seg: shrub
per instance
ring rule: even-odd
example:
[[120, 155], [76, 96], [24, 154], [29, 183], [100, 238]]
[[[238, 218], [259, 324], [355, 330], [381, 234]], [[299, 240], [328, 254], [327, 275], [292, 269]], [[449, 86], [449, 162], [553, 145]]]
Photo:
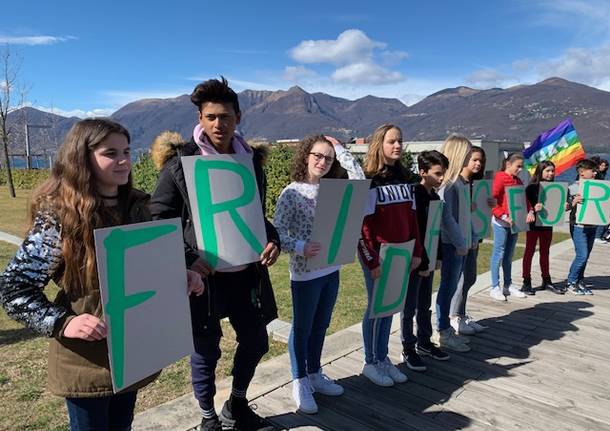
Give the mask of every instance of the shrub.
[[285, 145], [274, 145], [270, 147], [270, 152], [265, 165], [265, 170], [267, 178], [266, 212], [266, 216], [271, 220], [275, 212], [275, 205], [283, 188], [287, 186], [290, 182], [290, 170], [294, 149]]
[[142, 153], [132, 167], [132, 179], [134, 187], [151, 194], [154, 190], [158, 179], [159, 173], [156, 168], [149, 153]]
[[[24, 169], [17, 169], [13, 168], [11, 171], [12, 172], [13, 182], [16, 189], [25, 189], [27, 190], [36, 188], [41, 183], [48, 178], [50, 172], [49, 169], [32, 169], [28, 170]], [[7, 185], [7, 173], [5, 169], [0, 169], [0, 185], [5, 186]]]

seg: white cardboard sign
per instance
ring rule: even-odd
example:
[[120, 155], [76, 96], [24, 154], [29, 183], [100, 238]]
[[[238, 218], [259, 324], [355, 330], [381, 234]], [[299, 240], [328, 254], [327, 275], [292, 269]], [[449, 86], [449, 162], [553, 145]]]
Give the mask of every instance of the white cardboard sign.
[[202, 258], [215, 269], [224, 269], [258, 261], [267, 241], [263, 212], [251, 157], [247, 155], [210, 155], [182, 157], [182, 162], [199, 252]]
[[362, 223], [369, 195], [370, 180], [321, 179], [319, 189], [312, 232], [310, 240], [321, 243], [321, 251], [318, 255], [307, 260], [307, 266], [309, 270], [319, 269], [331, 266], [347, 264], [354, 261], [356, 252], [357, 242], [361, 235]]
[[579, 224], [602, 225], [604, 226], [610, 224], [610, 181], [598, 180], [581, 180], [579, 183], [579, 192], [583, 197], [583, 202], [579, 206], [576, 213], [576, 222]]
[[538, 201], [543, 204], [543, 209], [537, 213], [536, 222], [536, 226], [560, 226], [564, 225], [565, 217], [565, 205], [567, 200], [568, 190], [568, 184], [563, 182], [541, 182], [539, 186], [539, 197]]
[[526, 222], [527, 214], [528, 213], [525, 193], [525, 189], [523, 185], [517, 185], [515, 186], [510, 186], [505, 188], [506, 197], [509, 211], [509, 215], [513, 221], [513, 224], [511, 229], [513, 233], [521, 232], [529, 230], [529, 226]]
[[475, 205], [475, 209], [472, 215], [472, 220], [474, 232], [478, 239], [487, 238], [490, 234], [492, 210], [489, 206], [488, 199], [492, 198], [491, 185], [491, 180], [475, 180], [473, 183], [473, 194], [472, 199]]
[[151, 375], [194, 351], [191, 325], [181, 222], [179, 218], [98, 229], [94, 231], [100, 291], [105, 320], [108, 326], [107, 340], [113, 388], [116, 393]]
[[442, 200], [434, 200], [429, 203], [426, 231], [424, 243], [425, 249], [429, 259], [428, 271], [433, 271], [436, 269], [440, 232], [440, 228], [442, 217], [443, 206], [444, 204]]

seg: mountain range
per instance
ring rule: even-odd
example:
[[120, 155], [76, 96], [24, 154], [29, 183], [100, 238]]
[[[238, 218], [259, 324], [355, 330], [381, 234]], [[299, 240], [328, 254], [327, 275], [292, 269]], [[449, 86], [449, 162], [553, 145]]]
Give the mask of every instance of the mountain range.
[[[321, 93], [309, 93], [297, 86], [281, 91], [262, 91], [246, 90], [239, 93], [242, 121], [237, 130], [249, 140], [297, 139], [312, 133], [330, 134], [344, 140], [370, 135], [378, 125], [390, 122], [402, 127], [404, 140], [443, 140], [450, 132], [457, 132], [473, 139], [486, 139], [519, 142], [533, 141], [537, 135], [568, 117], [572, 118], [586, 150], [591, 153], [605, 150], [610, 142], [610, 93], [592, 87], [558, 78], [550, 78], [535, 84], [480, 90], [462, 86], [441, 90], [408, 107], [398, 99], [367, 96], [353, 101]], [[137, 149], [147, 149], [156, 135], [163, 130], [175, 130], [188, 139], [197, 120], [197, 112], [188, 95], [182, 95], [171, 99], [143, 99], [125, 105], [111, 115], [113, 119], [126, 126], [132, 135], [132, 145]], [[34, 153], [54, 152], [71, 126], [80, 119], [74, 117], [68, 118], [27, 107], [10, 113], [9, 119], [14, 125], [12, 153], [24, 153], [23, 123], [52, 126], [48, 129], [30, 128], [29, 133]]]

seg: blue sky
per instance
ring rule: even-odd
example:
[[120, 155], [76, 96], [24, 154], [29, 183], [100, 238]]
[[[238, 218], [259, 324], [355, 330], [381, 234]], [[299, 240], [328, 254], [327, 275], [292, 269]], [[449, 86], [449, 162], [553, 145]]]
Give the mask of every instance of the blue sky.
[[465, 85], [477, 88], [505, 87], [536, 82], [551, 76], [559, 76], [610, 91], [610, 2], [605, 0], [419, 1], [309, 1], [305, 2], [269, 1], [124, 1], [89, 2], [33, 0], [3, 4], [0, 44], [7, 44], [22, 57], [20, 78], [28, 89], [28, 104], [64, 114], [108, 114], [131, 101], [148, 97], [171, 97], [190, 92], [197, 82], [223, 74], [235, 89], [286, 89], [296, 84], [311, 92], [320, 91], [352, 100], [369, 94], [400, 99], [409, 105], [442, 88]]

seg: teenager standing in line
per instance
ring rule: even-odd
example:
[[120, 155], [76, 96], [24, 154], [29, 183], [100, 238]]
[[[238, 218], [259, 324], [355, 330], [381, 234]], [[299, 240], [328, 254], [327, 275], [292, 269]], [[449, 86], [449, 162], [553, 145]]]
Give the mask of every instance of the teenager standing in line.
[[392, 386], [396, 383], [407, 382], [407, 376], [401, 372], [393, 365], [388, 356], [388, 348], [392, 317], [370, 318], [373, 300], [372, 296], [375, 282], [381, 275], [379, 255], [382, 243], [403, 243], [414, 239], [415, 243], [411, 267], [411, 272], [419, 267], [423, 253], [423, 248], [418, 227], [412, 186], [409, 182], [410, 175], [400, 161], [403, 149], [402, 142], [402, 132], [398, 127], [386, 123], [375, 130], [364, 164], [364, 171], [367, 178], [371, 178], [371, 202], [374, 202], [374, 210], [363, 219], [362, 238], [359, 243], [359, 256], [364, 276], [367, 293], [367, 306], [362, 324], [365, 358], [362, 374], [374, 383], [381, 386]]
[[[497, 172], [494, 178], [492, 188], [492, 196], [498, 201], [492, 212], [492, 226], [494, 234], [494, 241], [491, 260], [491, 269], [492, 287], [489, 292], [492, 299], [504, 301], [511, 295], [518, 298], [526, 298], [525, 294], [512, 283], [512, 259], [519, 234], [512, 232], [513, 221], [509, 214], [508, 199], [506, 188], [511, 186], [522, 185], [522, 181], [518, 176], [523, 168], [524, 159], [521, 153], [510, 153], [503, 162], [501, 170]], [[503, 288], [500, 287], [500, 266], [503, 271]]]
[[[95, 252], [94, 229], [150, 221], [151, 217], [147, 207], [149, 196], [131, 187], [130, 138], [126, 128], [108, 119], [86, 119], [75, 124], [67, 135], [51, 171], [50, 178], [37, 188], [33, 195], [30, 209], [31, 227], [23, 243], [0, 278], [0, 300], [8, 315], [40, 334], [50, 337], [48, 371], [49, 390], [54, 394], [65, 397], [71, 430], [130, 431], [138, 389], [153, 381], [156, 374], [117, 394], [113, 392], [107, 345], [107, 325], [103, 317]], [[188, 271], [189, 291], [201, 295], [204, 284], [195, 272]], [[46, 297], [43, 290], [52, 279], [61, 288], [53, 303]]]
[[283, 250], [290, 253], [290, 272], [293, 318], [288, 344], [292, 368], [293, 384], [293, 397], [299, 411], [308, 414], [314, 414], [319, 410], [312, 393], [318, 393], [331, 396], [337, 396], [343, 394], [343, 388], [323, 373], [320, 362], [326, 332], [329, 325], [339, 289], [339, 265], [316, 270], [307, 269], [308, 258], [315, 257], [322, 251], [320, 243], [310, 240], [313, 229], [320, 179], [326, 176], [338, 162], [347, 172], [350, 179], [364, 179], [364, 173], [351, 154], [336, 140], [319, 135], [305, 137], [297, 147], [292, 166], [291, 178], [292, 182], [284, 188], [276, 204], [274, 223], [279, 233]]
[[472, 143], [466, 138], [459, 135], [450, 135], [442, 145], [441, 152], [449, 159], [449, 166], [440, 189], [439, 194], [444, 202], [441, 226], [441, 252], [443, 257], [439, 289], [437, 293], [436, 310], [437, 321], [438, 341], [441, 348], [462, 352], [470, 351], [467, 338], [457, 335], [450, 323], [450, 311], [451, 303], [464, 267], [465, 258], [470, 248], [478, 244], [472, 229], [472, 225], [466, 226], [470, 231], [470, 238], [464, 236], [460, 223], [460, 201], [463, 196], [470, 193], [469, 186], [461, 175], [463, 168], [467, 165], [472, 149]]

